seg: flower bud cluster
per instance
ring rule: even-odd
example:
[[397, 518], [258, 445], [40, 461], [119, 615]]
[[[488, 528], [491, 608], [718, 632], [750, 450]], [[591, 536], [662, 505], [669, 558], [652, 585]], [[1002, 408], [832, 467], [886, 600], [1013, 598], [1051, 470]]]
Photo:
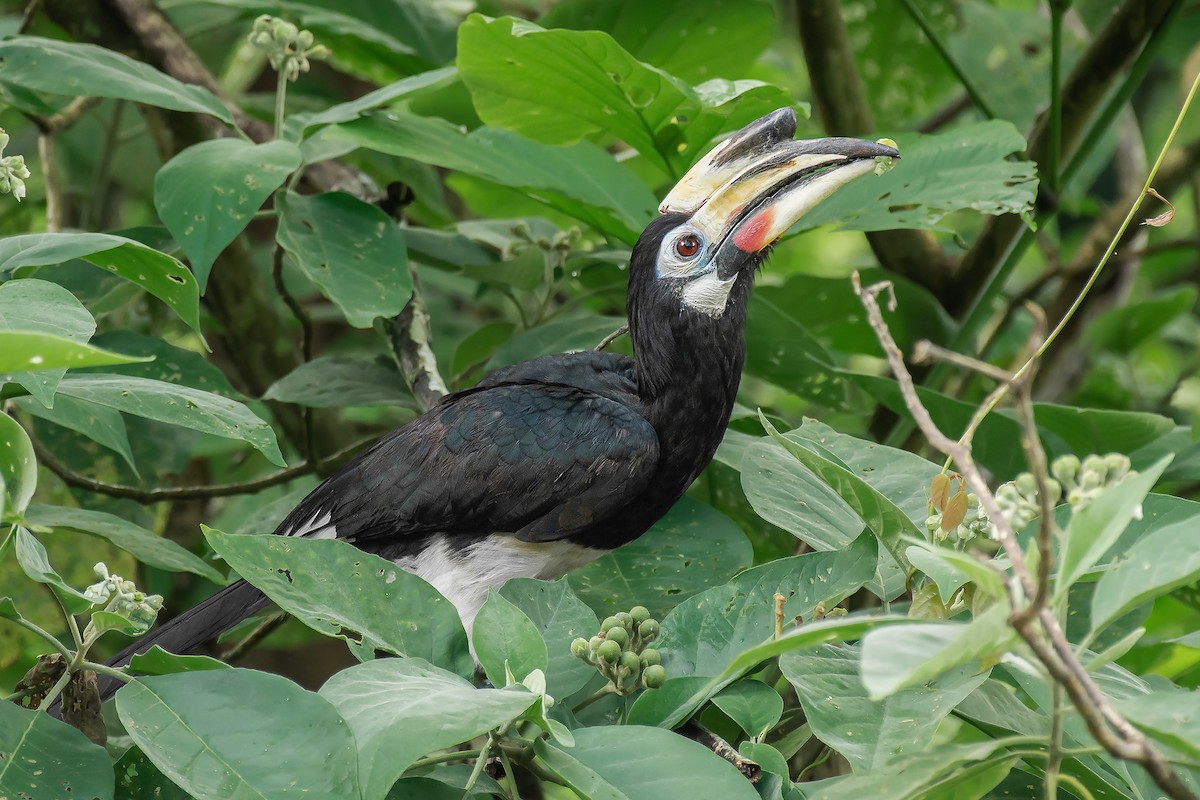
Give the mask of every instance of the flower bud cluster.
[[646, 646], [659, 637], [660, 629], [659, 622], [651, 618], [648, 609], [637, 605], [628, 612], [621, 612], [605, 619], [598, 634], [590, 639], [576, 638], [571, 645], [572, 654], [597, 668], [600, 673], [609, 679], [618, 694], [627, 694], [636, 689], [639, 682], [646, 688], [659, 688], [666, 680], [666, 671], [661, 665], [658, 651]]
[[330, 54], [329, 49], [321, 45], [314, 45], [314, 35], [309, 30], [301, 30], [294, 24], [285, 20], [267, 15], [262, 15], [255, 20], [249, 40], [256, 47], [267, 53], [269, 62], [276, 71], [286, 75], [288, 80], [293, 81], [310, 69], [309, 58], [324, 59]]
[[103, 580], [87, 587], [82, 595], [94, 605], [105, 605], [104, 611], [116, 614], [128, 620], [137, 627], [146, 629], [153, 623], [162, 607], [164, 599], [159, 595], [148, 595], [138, 590], [133, 582], [110, 573], [104, 562], [94, 565], [94, 573]]
[[1051, 472], [1061, 485], [1068, 503], [1076, 510], [1083, 508], [1107, 489], [1116, 483], [1131, 475], [1136, 475], [1136, 471], [1131, 470], [1131, 462], [1127, 456], [1115, 452], [1105, 455], [1089, 455], [1081, 461], [1078, 457], [1072, 455], [1060, 456], [1051, 465]]
[[24, 179], [29, 178], [31, 174], [25, 164], [23, 155], [17, 155], [3, 156], [4, 149], [8, 146], [10, 139], [9, 135], [2, 129], [0, 129], [0, 193], [10, 193], [19, 201], [26, 197], [26, 189]]
[[[995, 494], [997, 503], [1003, 515], [1013, 530], [1018, 531], [1040, 516], [1041, 510], [1038, 486], [1035, 477], [1030, 472], [1023, 472], [1014, 480], [998, 487]], [[1056, 480], [1050, 477], [1046, 482], [1046, 488], [1052, 505], [1057, 504], [1062, 496], [1062, 485]]]

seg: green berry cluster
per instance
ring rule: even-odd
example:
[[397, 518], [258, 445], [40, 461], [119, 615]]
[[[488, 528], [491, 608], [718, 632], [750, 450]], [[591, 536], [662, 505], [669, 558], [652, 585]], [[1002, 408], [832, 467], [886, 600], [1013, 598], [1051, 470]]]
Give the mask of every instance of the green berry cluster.
[[617, 693], [628, 694], [637, 688], [639, 683], [646, 688], [660, 688], [666, 679], [666, 671], [661, 665], [658, 651], [646, 646], [659, 637], [661, 627], [644, 606], [636, 606], [628, 612], [620, 612], [605, 619], [598, 634], [590, 639], [576, 638], [571, 645], [572, 654], [596, 667], [601, 674], [608, 678]]
[[1085, 506], [1101, 494], [1109, 487], [1136, 472], [1131, 470], [1131, 462], [1127, 456], [1115, 452], [1105, 455], [1089, 455], [1081, 461], [1078, 457], [1072, 455], [1060, 456], [1051, 465], [1051, 472], [1060, 484], [1065, 493], [1066, 501], [1076, 510]]
[[301, 73], [309, 71], [309, 58], [324, 59], [330, 54], [329, 49], [321, 45], [314, 45], [314, 35], [309, 30], [301, 30], [294, 24], [285, 20], [267, 15], [262, 15], [255, 20], [249, 39], [250, 43], [267, 53], [269, 62], [276, 71], [285, 74], [288, 80], [295, 81]]

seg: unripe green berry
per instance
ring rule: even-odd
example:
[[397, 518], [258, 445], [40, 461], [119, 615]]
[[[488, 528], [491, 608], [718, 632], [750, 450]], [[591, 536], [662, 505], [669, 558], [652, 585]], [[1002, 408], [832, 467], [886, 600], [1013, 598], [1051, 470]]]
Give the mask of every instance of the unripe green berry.
[[596, 650], [598, 657], [606, 663], [612, 664], [620, 658], [622, 651], [621, 646], [617, 643], [613, 641], [604, 641]]
[[665, 683], [667, 675], [665, 669], [660, 665], [650, 665], [642, 672], [642, 681], [644, 686], [649, 689], [655, 689], [659, 688]]
[[599, 648], [606, 640], [600, 636], [593, 636], [589, 641], [589, 649], [593, 652], [597, 652]]
[[636, 606], [631, 609], [629, 613], [634, 623], [639, 624], [650, 618], [650, 612], [645, 606]]
[[1055, 478], [1067, 488], [1071, 488], [1076, 483], [1076, 479], [1081, 466], [1079, 458], [1073, 455], [1064, 455], [1054, 460], [1051, 466], [1051, 471]]
[[588, 640], [581, 638], [575, 638], [570, 645], [570, 651], [576, 658], [586, 659], [590, 651]]
[[619, 627], [622, 623], [614, 616], [609, 616], [602, 622], [600, 630], [605, 633], [615, 627]]
[[641, 661], [638, 655], [630, 651], [626, 651], [622, 653], [620, 660], [620, 665], [623, 669], [627, 670], [630, 675], [637, 675], [641, 669]]
[[1037, 491], [1037, 485], [1036, 480], [1032, 474], [1027, 472], [1023, 472], [1016, 477], [1015, 482], [1016, 487], [1021, 494], [1030, 497], [1035, 496]]
[[660, 631], [660, 624], [655, 620], [651, 619], [647, 619], [638, 626], [638, 633], [641, 639], [646, 642], [653, 641], [658, 635]]
[[643, 667], [647, 667], [661, 664], [660, 654], [658, 650], [651, 648], [646, 648], [641, 653], [641, 660]]
[[633, 624], [632, 616], [626, 612], [618, 612], [614, 616], [622, 626], [629, 630], [632, 630]]
[[610, 629], [605, 633], [605, 637], [608, 641], [616, 643], [624, 649], [629, 640], [629, 632], [623, 627], [615, 627]]

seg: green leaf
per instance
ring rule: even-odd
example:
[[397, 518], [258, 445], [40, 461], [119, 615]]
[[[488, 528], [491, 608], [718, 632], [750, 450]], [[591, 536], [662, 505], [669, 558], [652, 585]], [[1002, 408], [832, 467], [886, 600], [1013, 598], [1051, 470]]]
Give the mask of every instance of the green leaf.
[[198, 314], [199, 291], [195, 278], [187, 268], [176, 259], [131, 239], [104, 233], [46, 233], [12, 236], [0, 239], [0, 279], [20, 267], [60, 264], [75, 259], [81, 259], [130, 281], [164, 302], [192, 329], [200, 333]]
[[30, 439], [18, 422], [10, 416], [0, 412], [0, 487], [6, 489], [11, 501], [9, 507], [18, 514], [26, 508], [35, 491], [37, 480], [37, 462]]
[[786, 781], [790, 772], [787, 760], [774, 745], [746, 740], [737, 745], [739, 754], [759, 764], [764, 772], [780, 776]]
[[[997, 781], [1012, 767], [1016, 757], [995, 761], [988, 759], [1001, 746], [1000, 742], [988, 740], [969, 744], [943, 744], [926, 753], [912, 754], [896, 764], [895, 769], [845, 777], [839, 780], [823, 783], [819, 789], [808, 794], [806, 800], [861, 800], [868, 797], [874, 800], [923, 800], [932, 796], [929, 790], [960, 778], [972, 778], [980, 770], [1000, 772]], [[959, 800], [973, 800], [980, 795], [963, 793], [937, 796]]]
[[727, 800], [757, 800], [758, 794], [736, 768], [704, 746], [662, 728], [626, 725], [587, 728], [575, 731], [576, 745], [568, 751], [539, 740], [535, 750], [548, 769], [584, 798], [598, 799], [658, 800], [668, 797], [700, 797]]
[[869, 696], [873, 701], [886, 698], [907, 687], [923, 684], [961, 665], [1003, 652], [1016, 635], [1007, 622], [1008, 608], [1003, 604], [994, 604], [969, 623], [951, 622], [938, 623], [910, 622], [906, 625], [893, 626], [868, 633], [863, 641], [861, 675]]
[[795, 688], [807, 719], [817, 737], [844, 756], [856, 773], [873, 772], [897, 762], [897, 758], [924, 751], [932, 741], [942, 720], [988, 677], [988, 672], [960, 666], [939, 676], [929, 683], [899, 691], [879, 700], [869, 697], [861, 675], [858, 647], [824, 645], [809, 651], [795, 651], [780, 658], [780, 669]]
[[1090, 322], [1081, 336], [1097, 351], [1131, 353], [1177, 318], [1189, 311], [1195, 306], [1200, 291], [1193, 285], [1180, 285], [1147, 298], [1140, 298], [1137, 302], [1103, 312]]
[[354, 100], [333, 105], [321, 111], [312, 113], [306, 112], [289, 115], [285, 122], [285, 131], [297, 138], [309, 128], [352, 121], [371, 110], [423, 92], [427, 90], [443, 88], [451, 84], [457, 77], [457, 70], [453, 67], [445, 67], [409, 76], [372, 91]]
[[293, 143], [280, 140], [257, 144], [238, 138], [223, 138], [200, 142], [181, 151], [159, 169], [154, 178], [154, 204], [160, 218], [187, 255], [201, 291], [205, 289], [210, 271], [216, 258], [245, 228], [265, 201], [302, 163], [299, 148]]
[[78, 614], [89, 608], [93, 604], [69, 584], [51, 567], [45, 547], [25, 528], [19, 525], [15, 529], [15, 547], [17, 559], [22, 569], [30, 579], [51, 587], [70, 613]]
[[746, 371], [800, 396], [828, 406], [837, 407], [842, 403], [843, 389], [839, 382], [830, 380], [834, 359], [808, 329], [786, 307], [776, 303], [770, 291], [763, 293], [757, 292], [753, 295], [746, 323], [747, 356]]
[[[655, 715], [644, 714], [639, 717], [641, 721], [667, 728], [673, 728], [693, 715], [700, 707], [717, 693], [767, 660], [795, 650], [805, 650], [825, 643], [854, 640], [876, 627], [891, 626], [909, 623], [907, 617], [893, 616], [841, 616], [815, 621], [793, 629], [777, 639], [772, 639], [742, 651], [720, 674], [711, 678], [688, 696], [673, 693], [674, 707], [663, 701], [651, 701], [655, 707]], [[640, 697], [630, 712], [633, 717], [641, 701]], [[641, 697], [652, 697], [655, 692], [646, 692]]]
[[101, 538], [128, 552], [144, 564], [175, 572], [183, 571], [198, 575], [220, 585], [225, 583], [224, 576], [209, 564], [173, 541], [112, 514], [84, 509], [45, 505], [32, 505], [25, 511], [24, 518], [31, 525], [69, 529]]
[[771, 686], [758, 680], [744, 679], [729, 686], [713, 697], [712, 702], [741, 727], [748, 736], [757, 737], [763, 734], [778, 723], [782, 715], [784, 707], [783, 699]]
[[199, 655], [179, 655], [165, 651], [157, 645], [153, 645], [147, 652], [135, 654], [129, 662], [130, 670], [134, 673], [145, 675], [163, 675], [183, 672], [232, 669], [229, 664], [207, 656]]
[[625, 323], [620, 317], [596, 316], [553, 321], [515, 334], [497, 350], [485, 367], [490, 370], [519, 363], [545, 354], [592, 350], [605, 337]]
[[198, 797], [255, 798], [259, 800], [294, 798], [299, 787], [317, 797], [358, 797], [356, 742], [348, 725], [328, 701], [282, 677], [245, 669], [223, 669], [135, 679], [117, 691], [115, 707], [130, 736], [157, 768], [188, 792]]
[[776, 560], [742, 572], [724, 585], [715, 587], [680, 602], [662, 621], [662, 636], [656, 645], [662, 655], [664, 665], [670, 675], [718, 675], [748, 647], [762, 643], [773, 636], [775, 627], [775, 593], [786, 596], [783, 611], [785, 627], [791, 627], [797, 617], [808, 619], [820, 602], [831, 608], [873, 578], [876, 572], [877, 544], [871, 537], [861, 536], [845, 550], [801, 555]]
[[96, 374], [85, 376], [68, 375], [60, 384], [59, 391], [63, 395], [91, 402], [123, 412], [225, 438], [245, 441], [263, 454], [272, 463], [285, 466], [272, 428], [241, 403], [219, 395], [185, 386], [154, 380], [121, 375]]
[[48, 408], [32, 398], [13, 398], [13, 403], [33, 416], [82, 434], [122, 457], [134, 473], [138, 473], [123, 417], [118, 411], [74, 398], [56, 396], [53, 408]]
[[748, 74], [757, 57], [771, 42], [777, 23], [772, 5], [757, 0], [660, 0], [651, 4], [634, 0], [568, 0], [550, 8], [538, 22], [543, 28], [567, 28], [580, 31], [599, 30], [607, 32], [635, 58], [692, 82], [715, 77], [737, 78]]
[[799, 225], [806, 229], [837, 222], [844, 229], [871, 231], [901, 228], [938, 228], [943, 216], [962, 209], [990, 215], [1030, 213], [1037, 188], [1036, 165], [1031, 161], [1009, 160], [1009, 155], [1025, 151], [1026, 141], [1010, 121], [995, 120], [960, 126], [942, 133], [921, 136], [909, 133], [898, 137], [902, 156], [894, 169], [869, 181], [858, 181], [841, 189], [803, 217]]
[[280, 214], [277, 241], [312, 282], [341, 309], [350, 325], [369, 329], [376, 317], [393, 317], [401, 311], [411, 295], [412, 287], [408, 271], [404, 237], [395, 223], [380, 209], [341, 192], [309, 196], [288, 192], [285, 198], [277, 198]]
[[38, 375], [28, 375], [29, 372], [45, 369], [51, 372], [46, 384], [40, 388], [44, 391], [48, 389], [54, 378], [60, 378], [67, 368], [128, 363], [141, 360], [110, 352], [76, 341], [44, 333], [19, 332], [0, 330], [0, 373], [20, 373], [13, 376], [0, 375], [0, 379], [13, 379], [27, 375], [21, 382], [39, 380]]
[[462, 626], [454, 606], [423, 580], [396, 567], [393, 563], [341, 541], [296, 538], [273, 535], [231, 535], [205, 527], [205, 537], [238, 574], [264, 592], [281, 607], [320, 633], [345, 639], [353, 651], [368, 659], [375, 648], [401, 655], [420, 657], [468, 676], [473, 671]]
[[1062, 550], [1055, 585], [1055, 597], [1060, 597], [1089, 569], [1097, 564], [1101, 558], [1117, 540], [1130, 521], [1140, 514], [1143, 501], [1173, 457], [1168, 454], [1147, 470], [1127, 477], [1114, 486], [1109, 487], [1097, 498], [1081, 509], [1074, 511], [1064, 533], [1065, 545]]
[[149, 66], [112, 50], [93, 45], [25, 36], [0, 41], [0, 80], [36, 91], [62, 95], [101, 97], [127, 100], [172, 110], [208, 114], [232, 125], [234, 121], [229, 111], [213, 94], [203, 87], [183, 83]]
[[1153, 738], [1195, 759], [1200, 759], [1200, 691], [1187, 691], [1171, 688], [1167, 689], [1157, 689], [1147, 694], [1113, 698], [1114, 705], [1134, 725]]
[[25, 709], [7, 701], [0, 704], [0, 752], [4, 756], [0, 761], [0, 797], [27, 800], [61, 800], [65, 797], [112, 799], [114, 788], [114, 778], [110, 759], [104, 748], [91, 743], [81, 732], [44, 712]]
[[1080, 455], [1111, 452], [1130, 453], [1171, 431], [1175, 424], [1170, 418], [1155, 414], [1122, 410], [1086, 408], [1040, 403], [1035, 405], [1035, 416], [1039, 430], [1046, 439], [1052, 454], [1074, 453]]
[[729, 518], [707, 505], [684, 497], [646, 533], [634, 541], [582, 568], [571, 572], [568, 579], [576, 594], [602, 617], [639, 605], [646, 606], [654, 617], [659, 618], [678, 603], [705, 588], [726, 579], [751, 563], [751, 547], [744, 534]]
[[415, 408], [415, 402], [407, 384], [393, 364], [382, 358], [366, 358], [343, 355], [326, 355], [304, 363], [269, 387], [262, 398], [318, 408], [376, 405], [397, 405]]
[[477, 689], [456, 675], [437, 668], [418, 658], [375, 660], [340, 671], [327, 681], [320, 695], [333, 704], [350, 725], [359, 751], [360, 782], [364, 800], [380, 800], [396, 780], [420, 756], [469, 740], [520, 716], [541, 699], [519, 686], [502, 689]]
[[1112, 567], [1101, 576], [1092, 598], [1091, 610], [1093, 630], [1099, 631], [1129, 611], [1176, 588], [1194, 583], [1200, 576], [1200, 550], [1196, 546], [1196, 518], [1153, 530], [1143, 538], [1138, 540], [1129, 551], [1120, 556]]
[[595, 614], [572, 590], [566, 578], [550, 581], [516, 578], [507, 581], [500, 589], [500, 595], [521, 610], [540, 632], [546, 646], [548, 656], [546, 669], [547, 693], [559, 699], [568, 697], [583, 687], [596, 673], [595, 668], [570, 653], [570, 643], [576, 638], [591, 638], [599, 629], [599, 622]]
[[[909, 546], [906, 550], [906, 556], [910, 565], [932, 580], [938, 589], [938, 596], [943, 605], [948, 604], [958, 589], [972, 580], [968, 574], [960, 570], [956, 564], [943, 557], [943, 553], [958, 552], [948, 548], [940, 547], [929, 542], [926, 546]], [[1000, 578], [993, 573], [994, 584], [999, 584], [1002, 591], [1004, 587]]]
[[472, 623], [472, 642], [476, 657], [494, 686], [506, 686], [506, 667], [519, 682], [536, 669], [545, 671], [547, 667], [547, 647], [533, 622], [518, 608], [506, 599], [490, 589], [488, 596]]
[[556, 147], [537, 143], [510, 131], [486, 127], [467, 133], [443, 120], [395, 112], [386, 118], [377, 116], [333, 127], [322, 135], [327, 139], [415, 160], [521, 190], [539, 202], [582, 221], [626, 243], [633, 244], [646, 224], [655, 216], [658, 200], [632, 171], [592, 143], [582, 142], [570, 147]]
[[[91, 314], [70, 292], [57, 284], [35, 279], [19, 279], [0, 284], [0, 332], [15, 332], [38, 333], [85, 344], [95, 332], [96, 324]], [[37, 372], [20, 372], [7, 375], [0, 374], [0, 383], [11, 381], [21, 384], [44, 406], [50, 407], [59, 381], [65, 372], [65, 368], [51, 369], [39, 367]], [[33, 355], [29, 351], [0, 346], [0, 352], [12, 355]]]
[[[906, 500], [910, 511], [901, 508], [871, 482], [854, 472], [850, 468], [827, 457], [816, 450], [839, 445], [844, 451], [852, 437], [841, 436], [826, 426], [809, 421], [798, 431], [788, 435], [780, 434], [760, 410], [760, 420], [769, 435], [791, 455], [833, 489], [861, 519], [902, 568], [908, 569], [901, 537], [905, 535], [921, 538], [923, 533], [910, 515], [913, 511], [924, 516], [924, 488], [938, 469], [936, 465], [906, 452], [858, 440], [858, 451], [862, 456], [854, 467], [864, 474], [875, 473], [874, 480], [899, 499]], [[904, 473], [897, 475], [900, 462], [909, 468]], [[869, 466], [862, 466], [864, 459], [870, 462]], [[920, 507], [914, 501], [914, 497], [920, 499]]]
[[243, 395], [235, 389], [221, 369], [198, 352], [173, 345], [160, 338], [142, 335], [129, 331], [121, 330], [103, 333], [96, 337], [93, 342], [110, 350], [132, 356], [146, 357], [154, 360], [101, 370], [89, 370], [75, 374], [118, 374], [159, 380], [225, 396], [234, 399], [244, 399]]
[[116, 777], [117, 797], [121, 800], [193, 800], [192, 795], [186, 792], [161, 773], [139, 748], [131, 746], [112, 767]]

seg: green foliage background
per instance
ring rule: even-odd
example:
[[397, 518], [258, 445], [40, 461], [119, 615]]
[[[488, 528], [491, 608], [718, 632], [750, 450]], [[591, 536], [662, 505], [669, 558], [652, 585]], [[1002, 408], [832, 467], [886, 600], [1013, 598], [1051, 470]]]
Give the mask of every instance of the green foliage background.
[[[884, 317], [906, 354], [922, 338], [1012, 371], [1026, 359], [1038, 303], [1053, 325], [1068, 312], [1133, 204], [1200, 67], [1195, 0], [1059, 1], [477, 0], [44, 0], [0, 14], [0, 121], [32, 172], [23, 203], [0, 195], [0, 687], [12, 687], [50, 646], [37, 627], [74, 651], [63, 608], [82, 615], [95, 561], [164, 597], [168, 615], [184, 610], [239, 573], [295, 617], [238, 665], [150, 654], [108, 711], [105, 747], [44, 713], [0, 703], [0, 797], [295, 797], [348, 797], [813, 798], [1158, 797], [1164, 790], [1142, 766], [1107, 752], [1009, 624], [1004, 581], [959, 546], [929, 539], [930, 483], [943, 464], [915, 432], [848, 275], [893, 282], [898, 305]], [[488, 370], [546, 353], [592, 348], [623, 322], [628, 251], [665, 192], [719, 137], [782, 105], [799, 109], [804, 138], [832, 134], [896, 139], [904, 156], [890, 173], [854, 183], [801, 221], [760, 276], [747, 322], [748, 360], [734, 420], [715, 460], [674, 510], [643, 538], [557, 582], [511, 581], [483, 607], [476, 653], [496, 688], [477, 688], [458, 615], [429, 585], [341, 542], [283, 540], [266, 535], [317, 480], [374, 438], [417, 415], [438, 391], [470, 386]], [[1049, 457], [1123, 453], [1135, 469], [1086, 508], [1059, 507], [1052, 610], [1104, 698], [1150, 740], [1177, 775], [1172, 797], [1200, 791], [1199, 447], [1192, 424], [1200, 401], [1196, 275], [1198, 125], [1188, 116], [1153, 185], [1176, 210], [1166, 227], [1131, 227], [1039, 367], [1036, 430]], [[569, 647], [636, 604], [660, 620], [664, 686], [619, 697]], [[291, 19], [331, 52], [287, 88], [281, 116], [276, 74], [246, 36], [261, 13]], [[946, 432], [958, 437], [994, 382], [945, 364], [917, 372], [923, 402]], [[973, 455], [997, 485], [1027, 469], [1017, 414], [1003, 405], [979, 425]], [[705, 747], [669, 731], [692, 718], [763, 769], [755, 784]], [[110, 633], [88, 655], [97, 660], [121, 646]], [[490, 753], [505, 767], [479, 772]]]

